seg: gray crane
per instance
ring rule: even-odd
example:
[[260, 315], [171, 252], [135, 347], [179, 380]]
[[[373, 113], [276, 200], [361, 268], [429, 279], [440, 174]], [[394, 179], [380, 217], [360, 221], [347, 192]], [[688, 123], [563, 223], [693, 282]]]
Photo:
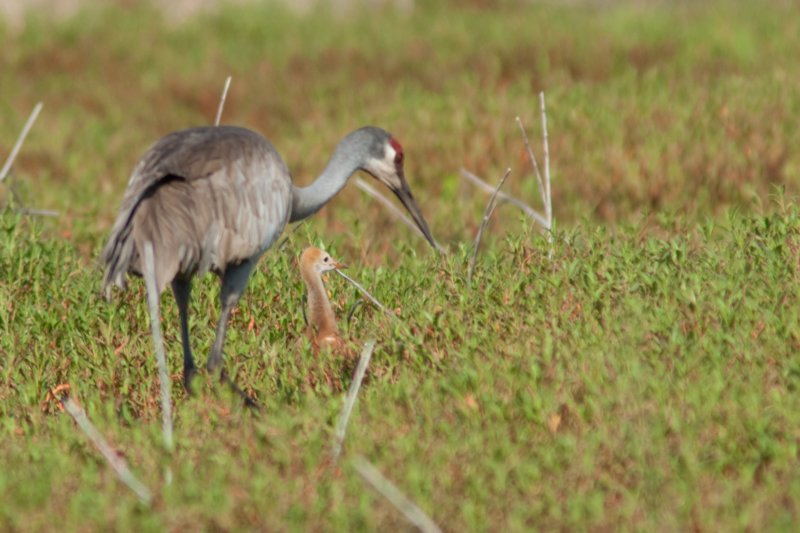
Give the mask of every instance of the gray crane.
[[352, 174], [361, 169], [384, 184], [398, 197], [430, 244], [435, 247], [435, 242], [404, 177], [402, 145], [387, 132], [377, 127], [363, 127], [349, 134], [341, 141], [323, 172], [310, 186], [300, 188], [294, 185], [289, 171], [272, 144], [258, 133], [237, 126], [195, 127], [163, 136], [142, 156], [131, 176], [116, 220], [102, 255], [105, 272], [103, 288], [108, 299], [113, 285], [126, 288], [126, 274], [144, 275], [144, 244], [149, 241], [153, 244], [158, 297], [170, 283], [179, 310], [184, 361], [184, 385], [188, 392], [195, 367], [189, 339], [188, 310], [192, 278], [212, 270], [221, 280], [221, 311], [212, 348], [206, 366], [211, 373], [222, 365], [223, 349], [229, 315], [238, 301], [259, 258], [279, 237], [287, 223], [299, 221], [315, 213], [343, 188]]

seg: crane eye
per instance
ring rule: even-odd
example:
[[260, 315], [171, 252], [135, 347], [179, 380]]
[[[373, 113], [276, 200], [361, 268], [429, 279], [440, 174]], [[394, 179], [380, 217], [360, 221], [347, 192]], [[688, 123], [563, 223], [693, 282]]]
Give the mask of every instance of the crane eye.
[[324, 257], [323, 261], [327, 263], [327, 261], [328, 263], [330, 258], [331, 257], [328, 256]]

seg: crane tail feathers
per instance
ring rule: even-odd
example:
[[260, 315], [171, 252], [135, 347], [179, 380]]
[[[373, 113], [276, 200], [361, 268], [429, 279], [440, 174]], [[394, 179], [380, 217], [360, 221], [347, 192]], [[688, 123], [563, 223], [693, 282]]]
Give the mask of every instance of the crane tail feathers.
[[103, 283], [103, 292], [106, 299], [110, 301], [112, 294], [112, 286], [116, 285], [122, 289], [126, 289], [126, 276], [137, 254], [131, 234], [130, 220], [118, 220], [102, 253], [101, 260], [105, 268]]

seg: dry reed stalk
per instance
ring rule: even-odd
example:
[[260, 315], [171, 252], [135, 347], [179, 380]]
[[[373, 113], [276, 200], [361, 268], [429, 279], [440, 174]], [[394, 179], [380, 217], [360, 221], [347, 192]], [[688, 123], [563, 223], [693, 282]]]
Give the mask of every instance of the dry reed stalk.
[[18, 138], [9, 155], [0, 171], [0, 184], [6, 178], [18, 153], [22, 146], [33, 124], [37, 118], [43, 106], [43, 102], [40, 102], [35, 105]]
[[490, 199], [485, 209], [483, 218], [476, 235], [471, 256], [470, 258], [468, 276], [468, 283], [470, 283], [474, 272], [480, 241], [484, 230], [496, 206], [496, 199], [501, 188], [510, 174], [512, 169], [508, 168], [491, 195]]
[[232, 78], [231, 76], [228, 76], [225, 82], [223, 90], [218, 107], [214, 125], [219, 126], [223, 110]]
[[[537, 223], [543, 227], [547, 224], [545, 215], [540, 214], [532, 207], [518, 199], [500, 191], [498, 194], [498, 199], [503, 202], [509, 203], [517, 207]], [[461, 168], [461, 175], [469, 182], [490, 194], [494, 192], [494, 187], [466, 169]]]
[[390, 481], [382, 475], [380, 471], [364, 458], [359, 456], [353, 460], [353, 466], [357, 471], [369, 484], [389, 501], [404, 517], [421, 531], [428, 533], [441, 533], [441, 530], [432, 519]]
[[350, 415], [354, 406], [358, 392], [375, 346], [376, 340], [371, 338], [365, 344], [360, 356], [354, 377], [349, 389], [341, 412], [338, 421], [333, 444], [332, 457], [335, 463], [340, 456]]
[[152, 492], [138, 480], [131, 471], [122, 457], [118, 455], [114, 449], [89, 420], [83, 408], [76, 402], [72, 400], [65, 394], [59, 401], [68, 414], [74, 419], [78, 426], [100, 452], [115, 472], [120, 480], [134, 492], [143, 504], [148, 505], [152, 502]]
[[373, 296], [360, 284], [351, 278], [339, 269], [335, 269], [335, 272], [352, 284], [366, 297], [375, 305], [385, 313], [393, 318], [397, 317]]

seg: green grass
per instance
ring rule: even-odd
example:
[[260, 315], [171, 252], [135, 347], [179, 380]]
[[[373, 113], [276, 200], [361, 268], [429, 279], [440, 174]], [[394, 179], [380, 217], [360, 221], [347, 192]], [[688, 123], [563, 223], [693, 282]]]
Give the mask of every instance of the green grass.
[[[799, 519], [800, 348], [800, 211], [793, 205], [800, 189], [799, 128], [800, 10], [789, 3], [708, 2], [702, 8], [691, 4], [552, 7], [506, 1], [462, 7], [421, 2], [410, 15], [382, 9], [346, 18], [322, 12], [300, 17], [271, 7], [231, 7], [173, 26], [145, 7], [95, 8], [58, 24], [33, 17], [21, 31], [0, 28], [0, 155], [6, 155], [35, 101], [46, 103], [8, 182], [0, 186], [0, 203], [15, 207], [10, 187], [25, 204], [61, 211], [58, 220], [24, 218], [6, 208], [0, 219], [0, 530], [324, 529], [329, 530], [399, 529], [406, 523], [349, 465], [356, 453], [365, 456], [447, 530], [790, 530]], [[225, 362], [239, 384], [265, 406], [262, 414], [253, 414], [204, 373], [195, 398], [183, 393], [177, 314], [172, 296], [162, 297], [163, 325], [173, 383], [176, 449], [170, 457], [161, 445], [157, 378], [141, 281], [108, 303], [99, 296], [101, 273], [96, 261], [133, 164], [149, 143], [168, 131], [212, 121], [226, 75], [234, 76], [223, 121], [254, 127], [272, 139], [301, 183], [313, 178], [342, 134], [364, 123], [383, 125], [406, 145], [408, 178], [437, 238], [453, 251], [441, 259], [353, 186], [262, 260], [230, 326]], [[326, 354], [316, 359], [302, 336], [301, 283], [295, 258], [310, 243], [326, 245], [379, 300], [399, 313], [399, 323], [364, 305], [345, 329], [355, 345], [374, 335], [378, 343], [352, 418], [339, 470], [326, 461], [351, 364]], [[539, 150], [538, 90], [547, 92], [556, 235], [551, 259], [547, 240], [510, 206], [499, 208], [485, 237], [472, 286], [466, 283], [470, 246], [487, 197], [459, 180], [462, 165], [494, 183], [511, 166], [507, 190], [533, 204], [538, 197], [514, 117], [520, 115]], [[67, 382], [89, 416], [156, 496], [151, 508], [139, 504], [70, 420], [44, 399], [50, 387]], [[190, 313], [195, 352], [202, 364], [211, 345], [218, 308], [218, 283], [209, 276], [197, 283]], [[327, 282], [340, 317], [361, 297], [345, 281], [334, 276]], [[164, 485], [165, 465], [170, 464], [174, 481]]]
[[[70, 528], [147, 525], [173, 528], [197, 523], [210, 527], [318, 527], [352, 529], [397, 526], [400, 518], [368, 491], [346, 461], [353, 452], [369, 457], [447, 528], [626, 527], [645, 529], [787, 527], [796, 519], [800, 373], [797, 280], [800, 249], [800, 214], [793, 209], [766, 217], [740, 218], [663, 238], [644, 237], [639, 226], [613, 232], [578, 227], [560, 235], [550, 262], [544, 239], [521, 230], [482, 256], [474, 287], [465, 285], [467, 249], [440, 260], [410, 255], [391, 269], [357, 269], [358, 276], [390, 307], [400, 307], [409, 324], [397, 327], [372, 309], [359, 312], [349, 331], [357, 339], [376, 335], [380, 340], [354, 416], [341, 473], [324, 469], [333, 427], [342, 396], [324, 385], [323, 373], [337, 366], [329, 357], [316, 362], [301, 339], [300, 284], [292, 258], [299, 243], [265, 258], [232, 325], [228, 360], [240, 383], [266, 405], [261, 417], [245, 411], [218, 386], [203, 387], [197, 398], [187, 398], [175, 383], [177, 449], [172, 459], [175, 480], [163, 487], [156, 377], [140, 283], [116, 305], [104, 304], [96, 293], [97, 273], [87, 271], [70, 245], [42, 241], [24, 224], [6, 215], [2, 271], [26, 282], [4, 288], [1, 305], [9, 310], [0, 345], [7, 358], [3, 367], [3, 464], [26, 467], [3, 469], [1, 491], [5, 505], [4, 523], [23, 528], [44, 508], [59, 514]], [[159, 496], [153, 510], [144, 510], [111, 473], [66, 416], [40, 406], [47, 388], [68, 381], [90, 414]], [[210, 347], [216, 286], [207, 279], [192, 310], [198, 350]], [[177, 317], [170, 297], [165, 297], [165, 326], [174, 377], [179, 378]], [[351, 287], [331, 282], [334, 298], [343, 310], [358, 297]], [[246, 331], [251, 316], [258, 326]]]

